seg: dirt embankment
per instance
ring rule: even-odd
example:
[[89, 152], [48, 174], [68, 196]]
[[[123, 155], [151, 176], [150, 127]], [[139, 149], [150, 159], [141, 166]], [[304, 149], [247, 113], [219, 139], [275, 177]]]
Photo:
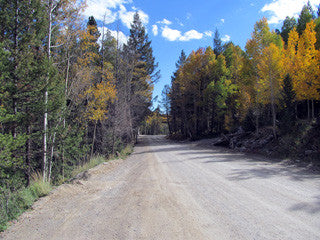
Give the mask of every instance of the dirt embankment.
[[272, 129], [266, 127], [260, 129], [258, 133], [254, 132], [246, 132], [240, 127], [236, 132], [229, 134], [221, 134], [221, 136], [207, 141], [211, 141], [211, 145], [216, 146], [222, 146], [241, 152], [262, 154], [269, 157], [282, 158], [287, 158], [291, 159], [292, 163], [296, 164], [300, 163], [300, 165], [309, 165], [316, 171], [320, 171], [320, 123], [316, 124], [307, 127], [305, 126], [301, 129], [299, 131], [277, 136], [277, 138], [274, 137]]

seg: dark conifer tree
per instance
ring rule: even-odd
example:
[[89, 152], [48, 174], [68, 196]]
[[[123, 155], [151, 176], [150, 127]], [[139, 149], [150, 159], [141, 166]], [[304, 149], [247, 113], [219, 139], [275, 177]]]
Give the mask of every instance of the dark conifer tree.
[[223, 51], [222, 41], [219, 33], [218, 29], [216, 29], [214, 37], [213, 44], [214, 53], [216, 56], [220, 55]]
[[148, 33], [146, 35], [146, 31], [141, 21], [138, 13], [136, 12], [134, 16], [133, 22], [131, 26], [129, 38], [127, 43], [124, 47], [124, 50], [132, 54], [136, 61], [139, 62], [144, 63], [143, 65], [139, 65], [138, 68], [142, 68], [145, 70], [145, 74], [151, 77], [153, 82], [157, 81], [159, 77], [159, 71], [155, 71], [159, 64], [155, 62], [155, 58], [153, 55], [153, 50], [151, 46], [151, 41], [149, 41]]
[[293, 17], [291, 17], [291, 18], [287, 16], [283, 23], [283, 25], [281, 29], [281, 36], [283, 40], [285, 43], [286, 44], [287, 44], [289, 36], [290, 31], [296, 27], [297, 25], [296, 19]]
[[[2, 63], [5, 63], [0, 72], [0, 90], [2, 114], [1, 119], [2, 128], [0, 131], [0, 144], [2, 149], [11, 149], [10, 157], [6, 156], [0, 156], [0, 166], [2, 160], [10, 163], [4, 173], [8, 171], [3, 180], [0, 172], [0, 179], [1, 185], [5, 182], [7, 177], [17, 180], [15, 188], [19, 188], [19, 184], [29, 184], [30, 174], [31, 168], [39, 165], [36, 153], [36, 150], [31, 147], [41, 143], [41, 139], [31, 134], [41, 130], [42, 101], [41, 101], [47, 64], [46, 57], [43, 48], [43, 42], [45, 41], [46, 27], [44, 13], [40, 0], [26, 1], [0, 1], [0, 42], [1, 46], [0, 57]], [[11, 186], [9, 182], [7, 186]]]
[[155, 61], [152, 48], [145, 29], [141, 21], [138, 13], [135, 13], [133, 21], [131, 25], [130, 34], [127, 44], [124, 45], [123, 50], [123, 57], [127, 62], [132, 74], [128, 79], [130, 83], [130, 95], [129, 99], [130, 103], [130, 115], [132, 119], [133, 136], [137, 132], [137, 128], [144, 119], [148, 111], [148, 109], [151, 105], [151, 95], [154, 82], [158, 80], [159, 76], [159, 71], [155, 71], [158, 65]]
[[281, 91], [281, 96], [283, 103], [283, 107], [281, 117], [281, 127], [280, 125], [281, 130], [285, 133], [287, 133], [292, 130], [292, 128], [295, 124], [295, 99], [296, 95], [293, 89], [292, 80], [292, 79], [288, 73], [284, 78], [282, 92]]
[[[171, 114], [170, 120], [172, 121], [170, 125], [171, 125], [171, 129], [172, 133], [174, 133], [180, 130], [183, 132], [184, 126], [183, 128], [183, 123], [180, 121], [182, 117], [181, 98], [180, 85], [176, 81], [179, 69], [183, 66], [186, 61], [187, 57], [184, 51], [185, 50], [182, 50], [178, 60], [175, 65], [176, 65], [176, 70], [171, 77], [171, 81], [170, 100], [170, 116]], [[181, 129], [178, 128], [181, 127]]]
[[100, 33], [97, 29], [97, 24], [95, 18], [92, 16], [90, 16], [87, 24], [87, 29], [89, 30], [90, 34], [94, 36], [96, 40], [97, 39], [99, 38], [101, 34]]
[[314, 20], [314, 15], [312, 7], [310, 4], [310, 3], [308, 0], [308, 4], [304, 6], [299, 16], [297, 26], [297, 31], [299, 34], [300, 35], [302, 34], [306, 27], [306, 24], [312, 20], [313, 18]]

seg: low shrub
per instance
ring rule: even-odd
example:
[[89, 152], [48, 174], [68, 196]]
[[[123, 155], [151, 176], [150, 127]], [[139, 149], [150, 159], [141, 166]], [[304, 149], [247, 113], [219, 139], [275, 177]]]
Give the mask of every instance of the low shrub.
[[3, 189], [0, 198], [0, 231], [4, 231], [7, 227], [8, 222], [18, 218], [23, 212], [30, 208], [37, 199], [46, 195], [50, 192], [52, 188], [49, 182], [44, 182], [39, 178], [34, 179], [29, 187], [20, 189], [19, 191], [12, 193], [8, 189]]
[[99, 156], [94, 156], [91, 160], [84, 164], [75, 168], [72, 172], [71, 175], [73, 177], [80, 173], [92, 168], [106, 161], [106, 158], [98, 155]]

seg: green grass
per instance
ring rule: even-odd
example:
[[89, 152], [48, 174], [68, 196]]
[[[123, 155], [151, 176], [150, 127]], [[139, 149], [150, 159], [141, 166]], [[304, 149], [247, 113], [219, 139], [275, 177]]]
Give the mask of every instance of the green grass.
[[133, 151], [133, 145], [128, 145], [123, 149], [121, 151], [117, 156], [117, 158], [124, 158], [131, 154]]
[[80, 173], [90, 169], [104, 162], [113, 160], [121, 158], [125, 158], [133, 152], [133, 145], [127, 145], [126, 147], [122, 149], [119, 153], [116, 154], [116, 156], [110, 155], [108, 159], [102, 156], [95, 156], [88, 162], [83, 165], [77, 167], [72, 171], [71, 176], [73, 177]]
[[46, 195], [50, 192], [52, 188], [49, 182], [43, 182], [41, 178], [39, 178], [40, 174], [36, 174], [32, 181], [31, 185], [29, 187], [21, 189], [15, 193], [11, 193], [8, 191], [0, 196], [0, 206], [1, 204], [0, 213], [0, 231], [4, 231], [8, 226], [8, 222], [18, 218], [22, 213], [30, 208], [37, 199]]
[[92, 168], [108, 160], [105, 157], [101, 156], [94, 156], [90, 161], [81, 166], [76, 167], [72, 172], [71, 175], [73, 177], [80, 173]]

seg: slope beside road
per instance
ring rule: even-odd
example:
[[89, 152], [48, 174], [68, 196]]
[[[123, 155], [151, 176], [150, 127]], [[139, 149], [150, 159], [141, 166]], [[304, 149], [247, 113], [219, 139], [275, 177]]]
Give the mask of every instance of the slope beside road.
[[156, 239], [301, 239], [320, 239], [320, 175], [309, 173], [303, 169], [269, 161], [261, 157], [251, 156], [218, 148], [207, 148], [196, 146], [191, 143], [175, 143], [166, 139], [162, 136], [141, 136], [133, 154], [127, 160], [117, 160], [103, 164], [91, 170], [89, 179], [75, 184], [65, 184], [55, 190], [48, 196], [39, 200], [34, 206], [34, 210], [24, 213], [16, 224], [10, 227], [0, 238], [7, 239]]

